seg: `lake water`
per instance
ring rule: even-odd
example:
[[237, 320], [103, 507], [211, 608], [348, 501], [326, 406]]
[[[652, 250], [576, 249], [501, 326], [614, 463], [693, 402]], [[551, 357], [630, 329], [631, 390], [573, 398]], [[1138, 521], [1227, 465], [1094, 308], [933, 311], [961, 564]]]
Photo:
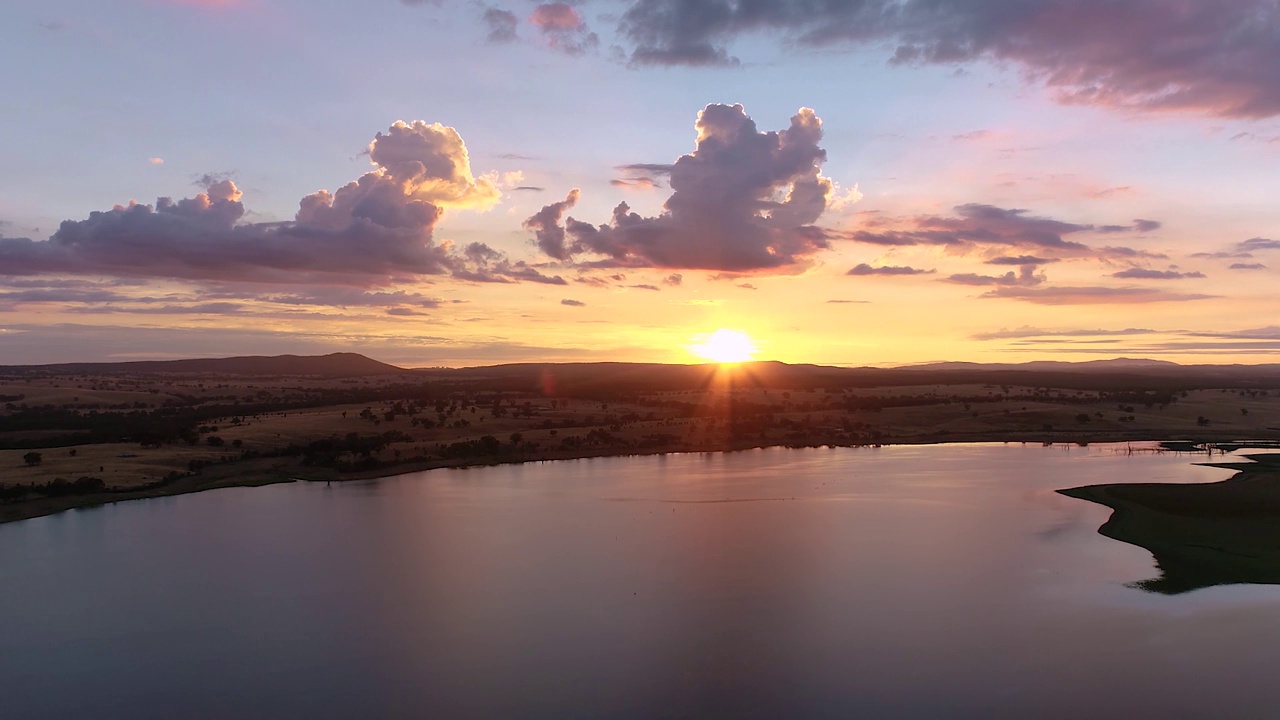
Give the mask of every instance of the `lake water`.
[[1130, 586], [1159, 574], [1148, 552], [1096, 534], [1109, 509], [1053, 493], [1054, 489], [1106, 482], [1210, 482], [1231, 476], [1226, 470], [1195, 466], [1191, 456], [1122, 453], [1123, 447], [988, 445], [786, 450], [582, 460], [419, 473], [378, 481], [241, 488], [127, 503], [0, 526], [0, 717], [258, 718], [1069, 717], [1272, 717], [1280, 705], [1280, 587], [1235, 585], [1164, 597]]

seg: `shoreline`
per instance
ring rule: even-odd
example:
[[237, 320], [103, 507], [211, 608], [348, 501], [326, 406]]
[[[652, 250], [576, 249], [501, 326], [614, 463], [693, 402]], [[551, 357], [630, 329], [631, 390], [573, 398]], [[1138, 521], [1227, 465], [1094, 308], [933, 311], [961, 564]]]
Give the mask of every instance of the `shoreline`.
[[[344, 472], [328, 468], [306, 467], [274, 458], [246, 460], [209, 467], [199, 474], [184, 476], [160, 487], [132, 490], [126, 488], [111, 492], [32, 499], [0, 504], [0, 525], [81, 509], [89, 509], [127, 501], [187, 494], [228, 487], [253, 487], [292, 482], [345, 482], [385, 478], [437, 469], [455, 469], [536, 462], [691, 453], [720, 453], [780, 447], [792, 448], [847, 447], [875, 448], [887, 446], [1033, 443], [1043, 445], [1073, 445], [1139, 443], [1181, 443], [1182, 447], [1160, 449], [1164, 452], [1201, 453], [1189, 448], [1191, 444], [1202, 442], [1212, 443], [1228, 441], [1113, 438], [1106, 437], [1069, 440], [971, 438], [926, 439], [905, 439], [869, 444], [849, 444], [817, 443], [810, 445], [745, 443], [730, 445], [628, 449], [611, 448], [543, 451], [515, 457], [406, 460], [366, 470]], [[1242, 474], [1256, 475], [1260, 465], [1256, 463], [1205, 463], [1242, 471], [1225, 482], [1237, 479]], [[1109, 485], [1070, 489], [1098, 491], [1094, 496], [1068, 495], [1106, 505], [1101, 499]]]

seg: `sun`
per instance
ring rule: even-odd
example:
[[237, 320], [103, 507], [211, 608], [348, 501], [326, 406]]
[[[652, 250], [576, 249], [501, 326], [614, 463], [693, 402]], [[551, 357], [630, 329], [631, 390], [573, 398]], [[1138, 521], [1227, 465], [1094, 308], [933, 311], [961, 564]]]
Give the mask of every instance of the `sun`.
[[695, 339], [695, 343], [688, 348], [691, 353], [704, 359], [720, 363], [736, 363], [751, 360], [757, 350], [755, 345], [751, 339], [744, 331], [721, 328], [710, 334]]

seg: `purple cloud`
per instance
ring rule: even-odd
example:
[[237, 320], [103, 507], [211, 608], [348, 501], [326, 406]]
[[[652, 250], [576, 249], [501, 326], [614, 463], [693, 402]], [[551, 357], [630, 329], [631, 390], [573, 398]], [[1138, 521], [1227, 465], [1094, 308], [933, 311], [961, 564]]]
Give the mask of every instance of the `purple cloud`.
[[217, 180], [196, 196], [175, 201], [162, 196], [153, 206], [133, 202], [89, 215], [88, 219], [64, 221], [48, 241], [0, 237], [0, 265], [8, 275], [52, 274], [176, 279], [207, 282], [236, 281], [283, 284], [382, 285], [394, 279], [425, 275], [451, 275], [468, 278], [487, 277], [564, 284], [491, 250], [478, 251], [470, 245], [464, 252], [433, 242], [434, 229], [447, 208], [488, 209], [502, 196], [491, 176], [473, 176], [465, 143], [454, 128], [417, 121], [396, 123], [370, 143], [368, 155], [377, 168], [333, 192], [322, 190], [301, 199], [295, 219], [283, 222], [244, 222], [247, 212], [239, 188], [229, 179]]
[[599, 37], [588, 29], [580, 14], [572, 5], [562, 2], [539, 4], [528, 19], [538, 30], [547, 44], [553, 49], [569, 55], [581, 55], [599, 46]]
[[1016, 274], [1012, 270], [1001, 276], [991, 276], [972, 273], [954, 274], [942, 280], [943, 281], [956, 284], [975, 286], [1013, 286], [1030, 287], [1042, 284], [1046, 279], [1043, 274], [1036, 274], [1036, 265], [1023, 265]]
[[[1097, 248], [1063, 237], [1100, 231], [1098, 226], [1060, 221], [1055, 219], [1030, 215], [1026, 209], [1012, 209], [977, 203], [956, 206], [954, 216], [919, 216], [911, 218], [894, 218], [868, 214], [860, 229], [846, 235], [854, 241], [883, 246], [906, 246], [925, 245], [946, 246], [962, 252], [991, 247], [997, 251], [1030, 250], [1046, 256], [1021, 256], [1032, 258], [1039, 264], [1069, 257], [1102, 257], [1113, 258], [1160, 257], [1153, 253], [1126, 247], [1109, 247]], [[991, 264], [1012, 264], [1021, 258], [1005, 257], [994, 260]], [[1127, 231], [1136, 231], [1136, 226], [1102, 226]]]
[[1174, 270], [1162, 271], [1136, 267], [1111, 274], [1111, 277], [1126, 279], [1177, 280], [1175, 279], [1205, 278], [1204, 274], [1198, 271], [1188, 272], [1181, 272]]
[[903, 276], [927, 274], [931, 274], [936, 271], [932, 269], [927, 270], [914, 268], [909, 266], [884, 266], [874, 267], [865, 263], [860, 263], [845, 274], [855, 276], [871, 276], [875, 275], [886, 276]]
[[822, 136], [822, 122], [811, 109], [801, 109], [783, 131], [759, 132], [741, 105], [710, 105], [700, 112], [695, 126], [698, 132], [696, 150], [679, 158], [670, 169], [671, 193], [658, 217], [644, 217], [632, 212], [624, 201], [615, 208], [611, 222], [597, 226], [568, 217], [561, 232], [557, 217], [577, 199], [576, 190], [560, 203], [549, 205], [526, 221], [545, 253], [560, 260], [579, 255], [604, 256], [601, 260], [577, 261], [580, 266], [648, 267], [715, 270], [734, 272], [781, 270], [801, 265], [813, 253], [829, 247], [824, 231], [812, 226], [825, 210], [834, 186], [818, 171], [827, 154], [818, 144]]
[[632, 0], [620, 20], [619, 33], [630, 45], [630, 60], [633, 65], [731, 65], [739, 62], [726, 50], [730, 41], [747, 34], [779, 35], [801, 47], [894, 47], [890, 62], [899, 65], [935, 64], [954, 65], [985, 61], [1018, 65], [1029, 79], [1045, 84], [1060, 102], [1149, 111], [1190, 111], [1219, 116], [1258, 118], [1280, 115], [1280, 8], [1274, 0], [1220, 0], [1197, 2], [1174, 0], [982, 0], [942, 3], [931, 0], [862, 0], [842, 2], [803, 0], [756, 0], [748, 3], [723, 0]]

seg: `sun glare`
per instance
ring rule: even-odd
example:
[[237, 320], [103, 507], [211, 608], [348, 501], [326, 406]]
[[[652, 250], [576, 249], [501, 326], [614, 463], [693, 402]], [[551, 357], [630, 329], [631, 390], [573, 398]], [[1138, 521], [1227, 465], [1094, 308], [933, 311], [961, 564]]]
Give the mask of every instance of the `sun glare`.
[[697, 342], [689, 347], [691, 353], [704, 359], [720, 363], [734, 363], [748, 361], [754, 356], [757, 350], [754, 343], [748, 335], [741, 331], [722, 328], [702, 338], [701, 342]]

